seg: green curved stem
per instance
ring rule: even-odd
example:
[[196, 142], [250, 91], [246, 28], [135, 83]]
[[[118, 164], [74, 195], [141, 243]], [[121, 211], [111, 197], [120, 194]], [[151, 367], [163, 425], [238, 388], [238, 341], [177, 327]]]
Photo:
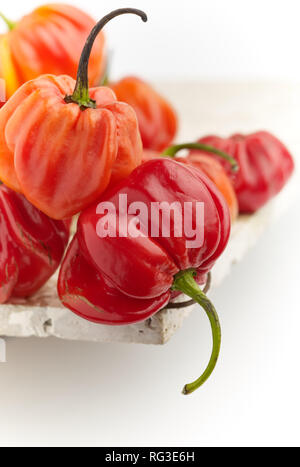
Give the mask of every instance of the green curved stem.
[[[167, 309], [180, 309], [189, 307], [194, 304], [195, 304], [195, 300], [193, 299], [183, 302], [171, 302], [164, 308]], [[211, 285], [212, 278], [211, 276], [211, 272], [209, 272], [207, 276], [207, 280], [204, 289], [201, 291], [205, 294], [207, 294], [210, 289]]]
[[76, 103], [80, 106], [81, 110], [88, 108], [96, 108], [96, 102], [90, 98], [89, 94], [88, 71], [89, 60], [93, 45], [98, 35], [105, 25], [113, 19], [118, 16], [126, 14], [134, 14], [141, 17], [144, 22], [147, 22], [147, 16], [143, 11], [130, 8], [122, 8], [114, 11], [102, 18], [95, 26], [91, 32], [87, 40], [83, 50], [81, 56], [78, 68], [77, 79], [75, 88], [73, 94], [65, 97], [65, 102], [70, 103]]
[[239, 170], [239, 166], [236, 160], [232, 157], [226, 153], [215, 148], [214, 147], [199, 143], [185, 143], [183, 144], [175, 145], [168, 148], [160, 155], [163, 157], [175, 157], [178, 152], [185, 149], [190, 149], [199, 150], [211, 153], [217, 155], [222, 158], [226, 160], [230, 163], [232, 172], [236, 172]]
[[9, 29], [9, 30], [13, 30], [15, 28], [16, 24], [16, 23], [9, 20], [4, 14], [0, 12], [0, 16], [4, 21]]
[[217, 363], [220, 351], [221, 343], [221, 329], [218, 315], [214, 307], [214, 306], [202, 291], [194, 279], [197, 270], [191, 269], [189, 270], [179, 272], [175, 277], [172, 289], [178, 291], [180, 291], [194, 299], [205, 311], [209, 319], [211, 325], [213, 340], [213, 347], [211, 357], [207, 367], [203, 374], [195, 381], [193, 383], [185, 385], [183, 390], [183, 394], [187, 395], [192, 393], [205, 383], [212, 373]]

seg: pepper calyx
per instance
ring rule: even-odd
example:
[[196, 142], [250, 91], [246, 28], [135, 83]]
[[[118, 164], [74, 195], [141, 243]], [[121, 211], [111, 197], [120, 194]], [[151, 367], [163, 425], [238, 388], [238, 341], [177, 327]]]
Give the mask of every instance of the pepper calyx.
[[10, 31], [11, 31], [16, 27], [17, 23], [10, 20], [1, 12], [0, 11], [0, 16], [6, 24], [9, 30]]

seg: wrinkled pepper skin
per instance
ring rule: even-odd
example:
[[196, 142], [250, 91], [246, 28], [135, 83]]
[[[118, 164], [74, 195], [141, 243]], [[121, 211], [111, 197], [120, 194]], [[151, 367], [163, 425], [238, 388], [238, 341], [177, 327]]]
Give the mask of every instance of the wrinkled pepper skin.
[[12, 297], [28, 297], [38, 290], [53, 274], [59, 266], [68, 242], [70, 221], [56, 221], [49, 218], [34, 207], [21, 195], [14, 192], [1, 184], [0, 189], [0, 303], [5, 303]]
[[[107, 193], [82, 213], [79, 219], [77, 232], [62, 264], [58, 282], [58, 293], [63, 304], [81, 317], [96, 323], [114, 325], [129, 324], [145, 320], [164, 307], [170, 300], [174, 277], [178, 272], [196, 268], [199, 277], [205, 277], [225, 248], [229, 238], [231, 221], [228, 207], [223, 197], [209, 179], [200, 171], [172, 160], [162, 158], [146, 162], [139, 167], [125, 180]], [[102, 215], [95, 213], [100, 202], [112, 202], [117, 208], [120, 194], [126, 194], [128, 205], [137, 201], [145, 203], [150, 213], [151, 203], [165, 201], [169, 203], [179, 202], [182, 207], [185, 201], [192, 201], [193, 205], [192, 213], [195, 217], [195, 201], [203, 202], [205, 207], [204, 242], [200, 248], [187, 248], [185, 236], [177, 238], [174, 231], [174, 219], [172, 219], [170, 237], [164, 237], [160, 226], [159, 236], [153, 239], [145, 230], [143, 236], [138, 238], [133, 236], [110, 238], [100, 238], [97, 234], [97, 224]], [[119, 219], [121, 212], [116, 212]]]
[[[0, 36], [0, 77], [6, 81], [7, 97], [11, 96], [19, 87], [27, 81], [34, 79], [43, 74], [50, 74], [59, 75], [66, 74], [76, 79], [77, 67], [82, 49], [90, 31], [96, 23], [92, 18], [82, 11], [70, 5], [60, 4], [52, 4], [39, 7], [16, 23], [11, 24], [11, 29], [7, 34]], [[104, 47], [104, 36], [102, 32], [97, 38], [91, 56], [89, 67], [90, 86], [97, 86], [105, 68]]]
[[[219, 160], [215, 159], [203, 152], [195, 151], [186, 157], [175, 157], [174, 160], [194, 167], [204, 173], [217, 187], [224, 197], [228, 205], [230, 212], [232, 222], [235, 221], [238, 216], [238, 201], [233, 186], [233, 184]], [[158, 152], [148, 150], [144, 150], [143, 155], [143, 162], [157, 158], [161, 156]]]
[[[260, 131], [249, 135], [234, 135], [228, 138], [223, 138], [215, 136], [208, 136], [200, 139], [199, 142], [212, 146], [227, 153], [236, 159], [239, 165], [239, 171], [233, 176], [229, 165], [226, 161], [222, 161], [223, 166], [233, 181], [239, 204], [239, 209], [241, 213], [254, 213], [280, 192], [292, 174], [294, 169], [294, 164], [292, 156], [282, 142], [268, 132], [264, 131]], [[217, 157], [210, 154], [209, 157]]]
[[144, 148], [159, 151], [170, 145], [176, 135], [178, 126], [177, 116], [175, 111], [167, 100], [155, 91], [149, 84], [138, 78], [134, 77], [126, 77], [118, 82], [109, 84], [116, 94], [118, 100], [125, 102], [133, 107], [137, 115], [139, 126]]
[[90, 89], [90, 97], [96, 101], [96, 108], [81, 109], [77, 103], [66, 103], [64, 99], [74, 91], [75, 83], [72, 77], [45, 75], [23, 85], [7, 102], [0, 110], [0, 179], [12, 189], [23, 194], [35, 206], [53, 219], [62, 219], [70, 217], [82, 210], [98, 198], [110, 183], [114, 184], [128, 175], [140, 164], [142, 157], [142, 146], [135, 112], [128, 104], [118, 102], [111, 89], [104, 87]]

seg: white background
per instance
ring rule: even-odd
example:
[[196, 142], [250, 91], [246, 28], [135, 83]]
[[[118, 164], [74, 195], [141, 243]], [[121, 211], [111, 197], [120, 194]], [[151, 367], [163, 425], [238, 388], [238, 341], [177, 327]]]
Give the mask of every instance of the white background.
[[[64, 342], [52, 339], [7, 340], [7, 364], [0, 364], [0, 445], [194, 446], [299, 446], [299, 394], [300, 388], [299, 365], [299, 237], [299, 198], [294, 199], [282, 219], [267, 231], [241, 264], [237, 265], [228, 279], [211, 296], [221, 316], [223, 331], [223, 348], [218, 368], [211, 380], [197, 393], [187, 399], [180, 394], [181, 385], [200, 373], [209, 355], [210, 345], [210, 329], [203, 313], [194, 313], [168, 345], [162, 347]], [[109, 26], [110, 46], [114, 51], [114, 76], [135, 72], [152, 79], [206, 80], [210, 78], [225, 79], [300, 79], [299, 46], [300, 42], [299, 11], [296, 1], [245, 0], [241, 1], [148, 1], [124, 2], [148, 10], [150, 22], [145, 26], [135, 18], [121, 18]], [[72, 2], [84, 5], [97, 17], [116, 7], [125, 6], [122, 1]], [[27, 1], [7, 3], [5, 13], [13, 19], [39, 2]], [[298, 134], [300, 121], [291, 120], [294, 134]], [[288, 113], [278, 116], [278, 123], [289, 118]]]
[[[82, 7], [98, 19], [113, 9], [128, 6], [144, 9], [148, 13], [149, 21], [145, 26], [138, 18], [130, 17], [117, 19], [106, 28], [110, 48], [113, 53], [112, 73], [115, 78], [127, 73], [137, 73], [148, 78], [179, 79], [218, 78], [257, 78], [300, 79], [300, 62], [299, 58], [300, 36], [299, 20], [300, 8], [298, 0], [211, 0], [207, 1], [195, 0], [111, 0], [73, 0], [64, 2]], [[39, 0], [11, 0], [1, 7], [8, 18], [15, 20], [43, 2]]]

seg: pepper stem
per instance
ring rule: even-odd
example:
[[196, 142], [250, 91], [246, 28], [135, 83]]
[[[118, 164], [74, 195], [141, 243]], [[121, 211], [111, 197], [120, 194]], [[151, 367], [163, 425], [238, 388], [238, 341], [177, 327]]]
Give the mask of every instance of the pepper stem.
[[9, 20], [4, 14], [0, 12], [0, 16], [4, 21], [9, 29], [9, 30], [13, 30], [15, 28], [16, 24], [16, 23]]
[[160, 155], [163, 157], [174, 157], [180, 151], [186, 149], [191, 149], [205, 151], [217, 155], [222, 158], [226, 160], [230, 163], [232, 172], [236, 172], [239, 170], [239, 166], [236, 160], [228, 154], [213, 147], [199, 143], [183, 143], [185, 144], [175, 145], [168, 148]]
[[180, 291], [194, 299], [205, 311], [210, 321], [213, 339], [213, 347], [211, 357], [207, 367], [203, 374], [193, 383], [185, 385], [183, 390], [183, 394], [187, 395], [192, 393], [205, 383], [212, 373], [216, 365], [219, 356], [221, 344], [221, 329], [218, 315], [214, 307], [214, 306], [202, 291], [196, 282], [194, 278], [196, 275], [196, 269], [190, 269], [188, 270], [179, 272], [175, 277], [172, 289], [178, 291]]
[[108, 14], [99, 21], [92, 30], [87, 40], [82, 52], [78, 68], [76, 85], [73, 94], [65, 97], [65, 102], [70, 103], [76, 103], [80, 106], [81, 110], [85, 110], [87, 108], [96, 108], [96, 102], [90, 98], [89, 94], [88, 71], [89, 60], [93, 45], [98, 35], [105, 25], [113, 19], [118, 16], [126, 14], [134, 14], [141, 17], [144, 22], [147, 22], [147, 15], [141, 10], [129, 8], [124, 8], [122, 9], [118, 9]]

